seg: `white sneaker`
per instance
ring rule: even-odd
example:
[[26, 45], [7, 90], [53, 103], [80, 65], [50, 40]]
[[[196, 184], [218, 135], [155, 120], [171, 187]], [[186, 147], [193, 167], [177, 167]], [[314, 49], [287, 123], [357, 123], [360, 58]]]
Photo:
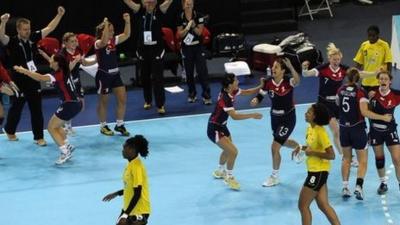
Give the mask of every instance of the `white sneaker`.
[[262, 186], [265, 187], [271, 187], [279, 184], [279, 178], [277, 177], [275, 177], [271, 175], [268, 179], [267, 177], [267, 180], [262, 183]]
[[239, 189], [240, 191], [240, 185], [233, 176], [228, 177], [227, 175], [224, 179], [224, 181], [230, 188], [230, 189], [238, 191]]
[[226, 177], [226, 171], [224, 170], [220, 170], [218, 169], [213, 172], [213, 177], [217, 179], [222, 179]]
[[346, 187], [345, 186], [342, 190], [342, 198], [346, 199], [351, 197], [351, 193], [349, 189]]
[[72, 151], [73, 153], [76, 148], [74, 145], [68, 144], [67, 144], [66, 149], [67, 147], [67, 150], [71, 152], [72, 155]]
[[357, 168], [359, 165], [357, 159], [354, 157], [352, 157], [352, 159], [351, 166]]
[[362, 188], [358, 185], [357, 185], [354, 192], [356, 199], [361, 200], [363, 200], [364, 196], [364, 194]]
[[68, 153], [61, 153], [60, 157], [56, 160], [55, 164], [57, 165], [61, 165], [63, 164], [67, 161], [72, 157], [72, 153], [69, 151], [66, 152]]

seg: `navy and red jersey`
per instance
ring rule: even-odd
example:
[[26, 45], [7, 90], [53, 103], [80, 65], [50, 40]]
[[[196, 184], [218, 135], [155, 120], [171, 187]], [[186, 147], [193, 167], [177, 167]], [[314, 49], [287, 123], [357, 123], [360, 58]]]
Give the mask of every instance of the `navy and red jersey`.
[[106, 46], [102, 48], [97, 48], [97, 43], [101, 40], [97, 40], [95, 44], [95, 49], [98, 65], [98, 69], [103, 71], [104, 72], [108, 73], [113, 74], [118, 72], [118, 63], [117, 59], [116, 46], [118, 43], [118, 38], [116, 37], [112, 37], [108, 42]]
[[[75, 59], [78, 55], [83, 56], [83, 52], [79, 49], [81, 48], [76, 48], [74, 53], [70, 53], [66, 48], [64, 48], [60, 50], [60, 52], [65, 58], [68, 63], [68, 64], [73, 61], [75, 60]], [[76, 63], [75, 67], [71, 70], [71, 74], [73, 77], [75, 79], [79, 77], [79, 72], [80, 62]]]
[[227, 92], [224, 90], [221, 91], [218, 97], [217, 103], [215, 108], [209, 119], [209, 123], [211, 123], [219, 125], [225, 125], [227, 122], [229, 115], [226, 111], [234, 110], [234, 108], [233, 104], [236, 96], [240, 95], [240, 89], [239, 89], [232, 94], [234, 95], [231, 95]]
[[[77, 90], [80, 97], [83, 97], [84, 95], [80, 79], [80, 75], [79, 70], [80, 66], [80, 62], [79, 61], [71, 71], [71, 75], [74, 82]], [[73, 61], [74, 61], [77, 56], [83, 56], [83, 53], [81, 49], [80, 48], [76, 48], [74, 53], [70, 53], [66, 48], [64, 48], [60, 50], [60, 52], [64, 57], [66, 60], [68, 64]]]
[[344, 85], [338, 90], [337, 95], [337, 100], [340, 111], [339, 112], [339, 122], [340, 126], [351, 127], [361, 123], [365, 122], [364, 118], [361, 113], [360, 108], [360, 102], [368, 102], [366, 95], [362, 89], [353, 83], [352, 85]]
[[319, 78], [319, 97], [324, 99], [328, 101], [335, 102], [335, 97], [338, 90], [342, 85], [342, 82], [346, 75], [346, 72], [348, 68], [349, 67], [341, 64], [340, 64], [338, 69], [335, 71], [330, 67], [329, 63], [325, 63], [316, 67], [313, 69], [317, 72], [316, 74]]
[[264, 95], [268, 94], [270, 98], [272, 103], [271, 110], [271, 114], [281, 116], [279, 115], [284, 115], [290, 112], [294, 109], [293, 92], [292, 78], [285, 76], [279, 83], [275, 83], [274, 79], [271, 77], [266, 80], [263, 87], [260, 90], [260, 94]]
[[[374, 97], [370, 100], [371, 110], [372, 111], [378, 114], [389, 114], [394, 115], [394, 111], [396, 106], [400, 104], [400, 90], [390, 89], [388, 93], [384, 94], [383, 95], [379, 89], [380, 88], [376, 88]], [[392, 128], [396, 126], [396, 123], [394, 117], [393, 118], [391, 122], [386, 122], [379, 120], [370, 120], [371, 124], [371, 126], [379, 130], [385, 130], [389, 128]]]
[[58, 89], [60, 99], [64, 102], [77, 101], [79, 101], [79, 95], [72, 78], [69, 74], [64, 74], [63, 70], [59, 70], [54, 73], [56, 74], [47, 74], [51, 79], [52, 84]]
[[11, 80], [7, 70], [2, 66], [1, 61], [0, 64], [0, 84], [1, 82], [10, 83], [11, 81]]

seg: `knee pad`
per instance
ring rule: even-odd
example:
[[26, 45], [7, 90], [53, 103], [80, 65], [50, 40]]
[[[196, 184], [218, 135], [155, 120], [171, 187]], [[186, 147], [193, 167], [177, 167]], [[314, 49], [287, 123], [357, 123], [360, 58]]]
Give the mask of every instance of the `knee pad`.
[[376, 158], [375, 157], [376, 167], [377, 169], [381, 169], [384, 168], [385, 164], [385, 159], [383, 155], [382, 157]]

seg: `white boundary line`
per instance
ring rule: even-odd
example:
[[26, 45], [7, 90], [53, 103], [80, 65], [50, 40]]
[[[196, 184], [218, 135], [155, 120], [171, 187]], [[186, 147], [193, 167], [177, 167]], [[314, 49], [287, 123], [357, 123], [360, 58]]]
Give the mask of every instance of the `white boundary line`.
[[[381, 203], [383, 212], [385, 217], [388, 224], [389, 225], [394, 225], [396, 224], [390, 213], [388, 201], [387, 196], [386, 194], [382, 195], [381, 196]], [[394, 167], [394, 165], [392, 163], [386, 171], [387, 182], [389, 180], [389, 176], [392, 172], [392, 170]]]
[[[211, 114], [211, 112], [207, 113], [193, 114], [189, 115], [175, 116], [167, 117], [169, 116], [156, 118], [137, 120], [125, 121], [125, 124], [131, 124], [138, 123], [155, 121], [164, 120], [168, 120], [184, 118], [198, 117]], [[243, 112], [250, 111], [263, 110], [267, 110], [271, 108], [269, 107], [259, 107], [261, 108], [257, 108], [247, 109], [238, 110], [236, 111]], [[86, 128], [99, 126], [99, 124], [90, 124], [92, 125], [74, 126], [72, 127], [75, 129]], [[303, 103], [301, 104], [296, 104], [295, 107], [300, 106], [304, 106], [314, 104], [312, 103]], [[15, 133], [17, 134], [21, 134], [30, 133], [33, 131], [24, 131], [20, 132]], [[0, 134], [0, 136], [5, 136], [4, 132], [3, 134]], [[111, 122], [113, 123], [107, 123], [110, 124], [115, 124], [115, 122]], [[47, 129], [43, 130], [47, 132]]]

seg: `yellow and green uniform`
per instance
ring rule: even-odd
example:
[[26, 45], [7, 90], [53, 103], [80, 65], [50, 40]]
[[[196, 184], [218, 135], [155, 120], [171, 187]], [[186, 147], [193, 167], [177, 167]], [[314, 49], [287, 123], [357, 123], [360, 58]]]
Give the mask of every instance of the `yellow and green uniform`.
[[[386, 70], [390, 70], [392, 68], [387, 68], [387, 63], [392, 63], [392, 56], [390, 48], [388, 43], [378, 38], [378, 41], [372, 44], [368, 41], [363, 42], [360, 47], [356, 55], [353, 60], [357, 63], [363, 65], [363, 71], [373, 72], [378, 71], [381, 67]], [[370, 77], [362, 79], [362, 85], [367, 86], [379, 86], [378, 80], [374, 77]]]
[[[325, 149], [333, 145], [330, 142], [328, 134], [325, 129], [325, 128], [321, 126], [316, 125], [313, 127], [309, 126], [307, 129], [306, 136], [306, 142], [308, 146], [313, 150], [311, 151], [321, 152], [325, 152]], [[307, 163], [307, 170], [310, 172], [329, 171], [330, 169], [330, 162], [329, 160], [314, 156], [307, 156], [306, 165]]]
[[123, 193], [124, 197], [124, 203], [123, 210], [126, 211], [131, 201], [134, 196], [134, 189], [140, 186], [142, 187], [140, 197], [136, 205], [133, 209], [129, 214], [129, 216], [137, 215], [142, 214], [150, 214], [151, 208], [150, 206], [149, 189], [146, 170], [144, 166], [139, 157], [137, 157], [130, 161], [126, 167], [123, 175], [124, 187]]

